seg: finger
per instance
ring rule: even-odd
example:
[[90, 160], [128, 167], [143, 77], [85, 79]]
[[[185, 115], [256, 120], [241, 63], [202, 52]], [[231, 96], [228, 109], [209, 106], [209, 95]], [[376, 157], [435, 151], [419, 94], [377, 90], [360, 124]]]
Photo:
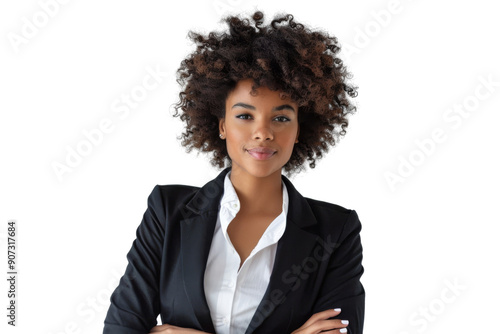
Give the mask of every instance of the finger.
[[153, 327], [150, 331], [150, 333], [155, 333], [163, 331], [169, 328], [175, 328], [175, 326], [172, 326], [168, 324], [162, 324], [164, 325], [160, 325]]
[[311, 325], [320, 320], [325, 320], [329, 318], [333, 317], [339, 314], [340, 314], [341, 310], [340, 308], [335, 308], [337, 309], [330, 309], [320, 312], [314, 314], [305, 322], [301, 328], [305, 328]]
[[342, 334], [346, 334], [347, 333], [347, 329], [345, 328], [340, 329], [324, 330], [318, 333], [323, 333], [340, 334], [338, 333]]
[[320, 320], [314, 323], [305, 329], [305, 333], [318, 333], [322, 332], [329, 331], [333, 333], [348, 333], [346, 328], [348, 325], [348, 320], [333, 319], [331, 320]]

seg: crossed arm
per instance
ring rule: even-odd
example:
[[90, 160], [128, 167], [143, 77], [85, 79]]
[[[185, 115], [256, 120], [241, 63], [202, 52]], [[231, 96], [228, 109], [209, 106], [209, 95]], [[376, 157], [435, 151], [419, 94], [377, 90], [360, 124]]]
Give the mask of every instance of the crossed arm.
[[[330, 309], [315, 314], [303, 325], [291, 334], [314, 334], [326, 331], [330, 333], [347, 333], [348, 321], [337, 319], [328, 319], [338, 315], [341, 313], [341, 309]], [[167, 324], [163, 324], [152, 328], [149, 334], [155, 333], [160, 334], [208, 334], [208, 333], [192, 329], [183, 328]]]

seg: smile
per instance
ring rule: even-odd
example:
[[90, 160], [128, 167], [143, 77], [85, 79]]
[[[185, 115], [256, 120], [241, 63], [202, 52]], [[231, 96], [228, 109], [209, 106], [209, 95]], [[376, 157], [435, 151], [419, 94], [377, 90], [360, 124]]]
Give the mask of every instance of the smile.
[[259, 148], [249, 149], [251, 150], [246, 150], [252, 157], [258, 160], [266, 160], [272, 157], [276, 152], [275, 150], [263, 147], [257, 147]]

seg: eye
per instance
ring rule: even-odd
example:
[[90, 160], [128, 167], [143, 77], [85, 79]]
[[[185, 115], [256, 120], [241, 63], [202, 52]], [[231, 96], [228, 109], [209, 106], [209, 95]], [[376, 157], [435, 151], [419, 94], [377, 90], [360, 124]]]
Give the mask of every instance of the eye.
[[251, 118], [251, 115], [247, 114], [239, 114], [241, 115], [237, 115], [236, 118], [243, 119], [243, 120], [247, 120]]
[[291, 120], [288, 117], [284, 116], [279, 116], [274, 119], [278, 120], [280, 122], [287, 122]]

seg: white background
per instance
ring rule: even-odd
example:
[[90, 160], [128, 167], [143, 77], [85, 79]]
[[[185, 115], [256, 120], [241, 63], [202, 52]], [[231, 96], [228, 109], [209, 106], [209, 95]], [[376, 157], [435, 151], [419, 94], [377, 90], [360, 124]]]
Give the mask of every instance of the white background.
[[[413, 334], [418, 333], [493, 333], [497, 328], [500, 274], [498, 270], [499, 240], [499, 133], [500, 79], [498, 35], [500, 23], [493, 1], [301, 1], [197, 0], [173, 2], [148, 0], [138, 1], [21, 1], [1, 2], [0, 122], [1, 168], [0, 206], [2, 269], [6, 277], [6, 236], [8, 219], [18, 220], [18, 328], [6, 326], [7, 289], [6, 278], [0, 283], [2, 332], [57, 334], [101, 332], [111, 293], [125, 269], [127, 254], [146, 207], [146, 199], [156, 184], [180, 183], [201, 186], [218, 174], [203, 155], [186, 154], [175, 137], [181, 133], [181, 121], [171, 116], [179, 89], [174, 76], [181, 60], [194, 49], [186, 37], [190, 29], [202, 32], [222, 29], [221, 15], [238, 12], [249, 13], [258, 8], [270, 17], [279, 11], [293, 13], [297, 21], [335, 34], [342, 45], [344, 58], [359, 90], [357, 113], [352, 117], [347, 135], [315, 168], [290, 179], [304, 196], [332, 202], [357, 211], [361, 220], [365, 273], [362, 278], [366, 291], [365, 333]], [[87, 140], [83, 132], [96, 129], [104, 119], [110, 119], [114, 126], [79, 164], [58, 178], [52, 164], [66, 164], [67, 153]], [[160, 85], [126, 115], [114, 112], [113, 104], [122, 104], [121, 97], [139, 88], [149, 68], [164, 71]], [[439, 142], [429, 143], [435, 131], [441, 131]], [[43, 12], [44, 3], [51, 3], [51, 17]], [[386, 178], [400, 176], [392, 187]], [[426, 143], [423, 149], [416, 142]]]

